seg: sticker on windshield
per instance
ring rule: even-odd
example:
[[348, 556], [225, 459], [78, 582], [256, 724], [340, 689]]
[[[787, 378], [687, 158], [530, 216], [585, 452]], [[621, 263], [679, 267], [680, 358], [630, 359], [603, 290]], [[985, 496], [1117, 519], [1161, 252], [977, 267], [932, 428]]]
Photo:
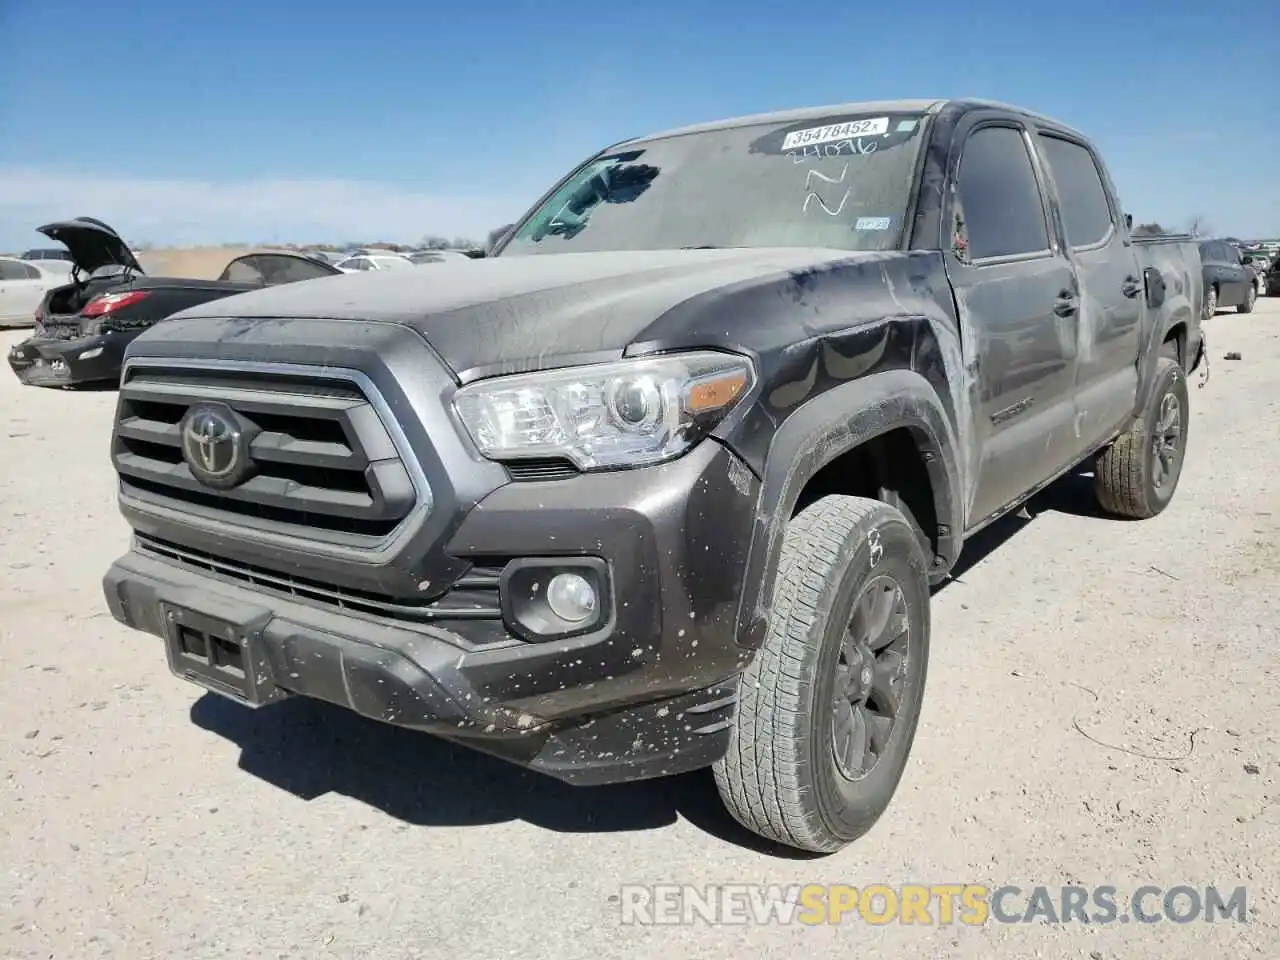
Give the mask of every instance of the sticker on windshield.
[[878, 153], [902, 146], [918, 138], [925, 126], [920, 114], [887, 113], [836, 115], [773, 127], [755, 138], [749, 146], [750, 153], [788, 157], [794, 164], [811, 165], [818, 161], [866, 158]]
[[881, 231], [888, 230], [891, 225], [892, 217], [858, 217], [855, 223], [855, 230], [864, 231]]
[[862, 136], [879, 136], [887, 133], [889, 128], [889, 117], [884, 117], [851, 120], [839, 123], [793, 131], [786, 136], [780, 148], [784, 151]]

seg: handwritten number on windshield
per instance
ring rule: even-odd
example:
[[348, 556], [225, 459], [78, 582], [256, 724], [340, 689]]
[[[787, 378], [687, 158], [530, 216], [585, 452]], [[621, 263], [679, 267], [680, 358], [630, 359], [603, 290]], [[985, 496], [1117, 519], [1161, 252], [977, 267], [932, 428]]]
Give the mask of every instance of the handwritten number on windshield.
[[789, 151], [785, 154], [796, 164], [800, 164], [819, 159], [853, 155], [867, 156], [876, 152], [879, 148], [879, 142], [873, 139], [851, 138], [846, 140], [825, 144], [805, 147]]

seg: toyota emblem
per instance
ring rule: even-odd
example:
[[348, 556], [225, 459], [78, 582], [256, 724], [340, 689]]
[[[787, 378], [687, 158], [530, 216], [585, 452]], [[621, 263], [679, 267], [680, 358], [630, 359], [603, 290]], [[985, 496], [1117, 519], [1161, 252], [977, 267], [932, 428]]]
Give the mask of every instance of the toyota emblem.
[[212, 487], [230, 487], [241, 481], [247, 471], [249, 464], [246, 439], [238, 419], [231, 409], [221, 404], [201, 404], [191, 408], [181, 422], [181, 434], [183, 457], [193, 476], [204, 485]]

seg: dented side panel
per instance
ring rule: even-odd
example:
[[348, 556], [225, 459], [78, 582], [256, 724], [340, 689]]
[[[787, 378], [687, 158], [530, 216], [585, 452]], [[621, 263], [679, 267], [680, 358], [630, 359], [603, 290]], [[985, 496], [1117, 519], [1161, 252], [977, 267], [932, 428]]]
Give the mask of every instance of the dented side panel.
[[738, 284], [689, 299], [662, 315], [627, 352], [632, 355], [696, 347], [716, 347], [753, 355], [760, 371], [757, 394], [715, 432], [761, 480], [739, 615], [740, 642], [751, 648], [762, 638], [781, 536], [804, 483], [827, 463], [861, 443], [901, 426], [909, 428], [926, 459], [939, 523], [945, 527], [937, 545], [945, 567], [951, 565], [960, 543], [950, 532], [964, 529], [964, 491], [973, 487], [972, 379], [966, 373], [954, 300], [938, 251], [877, 253]]
[[1172, 334], [1180, 345], [1182, 366], [1188, 373], [1194, 369], [1203, 339], [1202, 319], [1205, 292], [1199, 246], [1195, 239], [1189, 238], [1155, 238], [1135, 240], [1134, 248], [1144, 279], [1144, 306], [1137, 394], [1134, 409], [1135, 413], [1145, 406], [1155, 382], [1155, 370], [1162, 345]]
[[962, 542], [954, 533], [963, 529], [963, 505], [959, 498], [963, 460], [954, 424], [937, 388], [923, 375], [907, 368], [887, 369], [820, 394], [798, 409], [774, 434], [759, 491], [739, 609], [738, 634], [740, 644], [753, 649], [764, 641], [782, 540], [794, 508], [806, 483], [826, 464], [875, 437], [900, 428], [909, 430], [925, 461], [939, 524], [936, 565], [943, 570], [954, 562]]

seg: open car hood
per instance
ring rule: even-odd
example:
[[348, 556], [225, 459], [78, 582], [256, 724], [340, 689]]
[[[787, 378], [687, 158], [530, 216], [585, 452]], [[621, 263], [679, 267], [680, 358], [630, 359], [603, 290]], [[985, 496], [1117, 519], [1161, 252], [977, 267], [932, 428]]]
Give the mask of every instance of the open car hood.
[[90, 274], [104, 266], [117, 265], [141, 274], [145, 273], [125, 242], [109, 225], [90, 217], [80, 217], [72, 220], [47, 224], [37, 228], [39, 232], [53, 240], [62, 243], [71, 253], [75, 264], [81, 273]]

